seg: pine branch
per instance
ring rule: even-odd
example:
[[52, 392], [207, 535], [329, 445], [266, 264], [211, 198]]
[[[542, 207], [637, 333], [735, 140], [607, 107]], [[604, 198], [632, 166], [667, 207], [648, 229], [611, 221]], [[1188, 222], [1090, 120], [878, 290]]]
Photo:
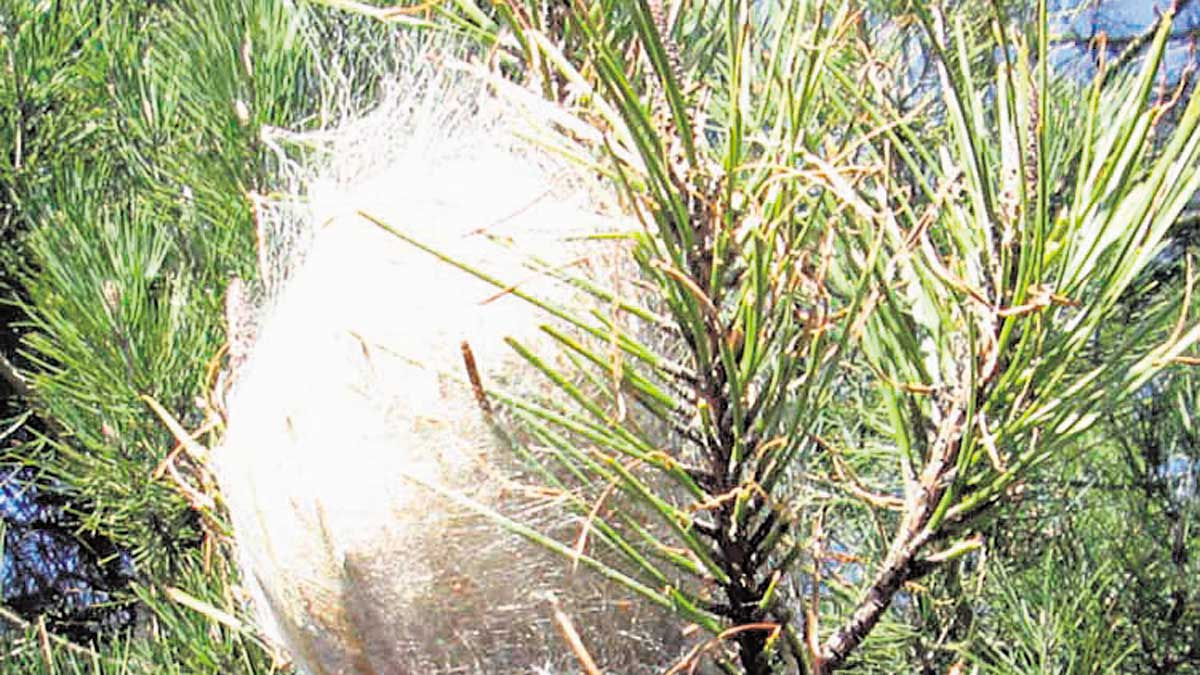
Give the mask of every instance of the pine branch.
[[820, 651], [819, 659], [813, 675], [830, 675], [843, 666], [847, 657], [857, 649], [878, 623], [896, 595], [906, 582], [917, 576], [916, 571], [922, 568], [917, 557], [920, 550], [929, 540], [928, 533], [923, 533], [902, 547], [889, 558], [875, 578], [850, 619], [827, 640]]
[[878, 623], [898, 592], [906, 582], [928, 572], [928, 565], [918, 557], [922, 550], [932, 539], [943, 536], [943, 531], [934, 520], [934, 515], [955, 473], [955, 465], [962, 439], [961, 420], [965, 413], [965, 401], [960, 397], [951, 403], [949, 411], [941, 425], [930, 457], [920, 475], [919, 483], [909, 490], [917, 496], [908, 500], [888, 556], [849, 620], [824, 643], [817, 658], [816, 675], [829, 675], [842, 666], [845, 660], [862, 642]]

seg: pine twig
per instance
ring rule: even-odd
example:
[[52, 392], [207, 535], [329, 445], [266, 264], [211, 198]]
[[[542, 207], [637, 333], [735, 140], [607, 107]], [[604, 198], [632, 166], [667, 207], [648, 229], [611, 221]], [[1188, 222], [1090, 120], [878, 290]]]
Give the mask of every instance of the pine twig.
[[7, 382], [14, 393], [18, 396], [24, 398], [30, 398], [33, 393], [32, 389], [27, 379], [9, 359], [0, 353], [0, 378]]
[[1163, 12], [1141, 33], [1130, 39], [1126, 46], [1108, 67], [1107, 71], [1104, 75], [1102, 86], [1107, 87], [1117, 72], [1134, 60], [1150, 43], [1164, 21], [1172, 20], [1186, 9], [1195, 0], [1175, 0], [1170, 12]]

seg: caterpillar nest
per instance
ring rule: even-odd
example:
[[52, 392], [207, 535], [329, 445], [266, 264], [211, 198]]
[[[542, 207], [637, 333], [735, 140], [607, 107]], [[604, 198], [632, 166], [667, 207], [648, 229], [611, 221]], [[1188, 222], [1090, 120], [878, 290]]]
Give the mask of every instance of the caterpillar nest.
[[[677, 620], [457, 504], [449, 492], [505, 514], [573, 547], [587, 519], [566, 508], [564, 495], [542, 488], [490, 423], [505, 425], [504, 408], [472, 387], [473, 375], [484, 386], [530, 398], [566, 397], [504, 342], [509, 337], [537, 352], [555, 352], [539, 326], [557, 319], [520, 296], [538, 297], [554, 305], [597, 310], [625, 322], [612, 307], [548, 272], [556, 269], [631, 293], [629, 241], [603, 235], [632, 229], [610, 195], [584, 170], [521, 140], [531, 126], [550, 127], [543, 114], [491, 94], [477, 76], [421, 64], [401, 75], [375, 110], [326, 130], [288, 139], [309, 148], [287, 177], [289, 195], [259, 204], [262, 285], [253, 303], [236, 299], [230, 329], [235, 375], [225, 397], [226, 431], [212, 462], [231, 519], [243, 578], [264, 631], [306, 673], [493, 673], [578, 672], [579, 649], [570, 649], [553, 617], [569, 617], [589, 655], [607, 672], [662, 673], [692, 647]], [[538, 450], [517, 432], [512, 442]], [[464, 342], [474, 359], [472, 368], [464, 362]]]

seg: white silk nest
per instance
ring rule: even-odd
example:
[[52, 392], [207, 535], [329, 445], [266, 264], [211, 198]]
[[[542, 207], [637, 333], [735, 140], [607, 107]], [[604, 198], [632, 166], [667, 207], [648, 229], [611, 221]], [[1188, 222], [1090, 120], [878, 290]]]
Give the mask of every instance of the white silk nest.
[[491, 673], [578, 672], [579, 666], [555, 626], [546, 593], [554, 593], [601, 667], [615, 673], [663, 672], [688, 648], [677, 624], [478, 516], [470, 515], [422, 484], [434, 484], [541, 524], [566, 539], [579, 527], [552, 499], [523, 497], [520, 465], [490, 429], [467, 380], [460, 344], [468, 341], [484, 384], [519, 392], [545, 388], [544, 380], [504, 343], [506, 336], [543, 346], [538, 325], [553, 320], [535, 306], [382, 229], [373, 218], [468, 266], [558, 304], [595, 302], [531, 266], [532, 259], [609, 283], [633, 268], [620, 241], [587, 237], [631, 228], [607, 194], [588, 173], [521, 140], [531, 126], [546, 125], [535, 111], [499, 99], [467, 72], [422, 65], [398, 76], [386, 99], [372, 111], [322, 131], [287, 139], [311, 148], [283, 179], [291, 194], [259, 204], [263, 284], [253, 305], [234, 312], [257, 316], [252, 333], [231, 327], [237, 369], [225, 399], [226, 432], [213, 457], [214, 472], [232, 520], [243, 577], [266, 635], [284, 648], [304, 673]]

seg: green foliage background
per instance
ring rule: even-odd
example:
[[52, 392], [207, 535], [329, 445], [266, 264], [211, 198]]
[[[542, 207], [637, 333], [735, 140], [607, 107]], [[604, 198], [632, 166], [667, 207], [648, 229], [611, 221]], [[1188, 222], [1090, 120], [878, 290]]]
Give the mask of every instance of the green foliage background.
[[259, 143], [260, 125], [297, 126], [330, 112], [318, 79], [325, 68], [362, 76], [354, 88], [369, 100], [381, 63], [347, 63], [327, 46], [361, 39], [357, 57], [367, 59], [383, 28], [375, 22], [282, 1], [184, 2], [101, 1], [97, 2], [4, 0], [0, 5], [0, 54], [5, 62], [0, 85], [0, 138], [11, 151], [0, 154], [0, 226], [9, 330], [21, 334], [20, 353], [6, 352], [27, 374], [37, 397], [16, 400], [14, 416], [32, 409], [38, 438], [5, 450], [9, 461], [37, 467], [70, 496], [81, 530], [111, 539], [132, 552], [138, 575], [127, 602], [144, 604], [137, 638], [118, 638], [93, 660], [69, 649], [55, 650], [53, 667], [32, 641], [2, 661], [5, 672], [79, 671], [215, 673], [270, 671], [272, 661], [248, 631], [214, 625], [202, 615], [161, 598], [169, 585], [220, 607], [233, 606], [228, 564], [204, 538], [202, 519], [173, 484], [153, 474], [174, 440], [141, 397], [157, 400], [195, 429], [205, 418], [198, 405], [209, 389], [209, 367], [225, 340], [222, 319], [224, 289], [232, 276], [248, 277], [255, 262], [252, 192], [260, 191], [278, 160]]

